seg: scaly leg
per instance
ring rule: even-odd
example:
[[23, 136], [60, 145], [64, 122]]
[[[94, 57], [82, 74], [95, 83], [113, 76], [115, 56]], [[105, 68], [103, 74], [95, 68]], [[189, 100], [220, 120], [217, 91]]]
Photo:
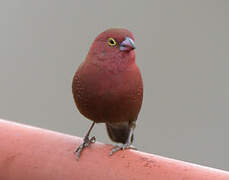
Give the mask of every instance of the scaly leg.
[[131, 122], [130, 127], [130, 131], [128, 137], [128, 138], [125, 144], [115, 146], [112, 150], [111, 149], [110, 155], [112, 155], [116, 152], [120, 150], [131, 149], [136, 149], [133, 145], [132, 147], [132, 143], [133, 139], [132, 138], [136, 124], [135, 126], [135, 122]]
[[93, 122], [88, 131], [85, 137], [84, 136], [84, 140], [82, 144], [75, 150], [76, 154], [76, 159], [78, 160], [82, 151], [84, 148], [89, 146], [90, 144], [95, 142], [96, 140], [95, 136], [94, 136], [89, 139], [89, 136], [91, 131], [95, 124], [95, 122]]

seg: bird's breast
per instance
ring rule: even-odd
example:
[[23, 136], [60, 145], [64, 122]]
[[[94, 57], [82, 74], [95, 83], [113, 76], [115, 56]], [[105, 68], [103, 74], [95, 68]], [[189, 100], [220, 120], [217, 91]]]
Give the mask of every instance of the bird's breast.
[[75, 101], [80, 112], [88, 118], [94, 121], [99, 122], [103, 122], [108, 121], [112, 122], [117, 121], [128, 121], [132, 119], [134, 120], [136, 119], [140, 109], [142, 101], [143, 89], [142, 81], [140, 72], [137, 66], [134, 66], [125, 71], [122, 71], [118, 73], [114, 73], [114, 71], [110, 71], [109, 69], [105, 69], [97, 64], [87, 64], [81, 67], [76, 73], [73, 82], [73, 93]]

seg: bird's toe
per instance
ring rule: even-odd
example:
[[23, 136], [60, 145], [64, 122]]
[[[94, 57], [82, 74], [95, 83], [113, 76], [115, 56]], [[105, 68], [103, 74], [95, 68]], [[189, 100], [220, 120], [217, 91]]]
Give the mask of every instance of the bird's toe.
[[112, 149], [110, 153], [110, 155], [112, 155], [116, 152], [122, 150], [128, 149], [132, 149], [136, 150], [136, 148], [130, 144], [129, 143], [125, 143], [127, 144], [117, 145], [113, 148]]
[[78, 160], [80, 156], [82, 151], [83, 151], [83, 149], [90, 146], [90, 144], [95, 143], [96, 139], [94, 135], [93, 138], [92, 136], [89, 140], [89, 138], [85, 138], [83, 143], [75, 150], [76, 155], [76, 159]]

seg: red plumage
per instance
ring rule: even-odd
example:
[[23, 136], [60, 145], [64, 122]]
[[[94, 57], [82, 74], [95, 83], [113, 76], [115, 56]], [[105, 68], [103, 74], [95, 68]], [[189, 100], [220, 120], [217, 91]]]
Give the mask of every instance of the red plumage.
[[[136, 120], [142, 104], [143, 92], [143, 84], [140, 71], [135, 61], [135, 57], [134, 44], [133, 45], [134, 38], [131, 32], [125, 29], [108, 29], [96, 37], [89, 51], [85, 60], [77, 70], [73, 79], [72, 90], [75, 102], [80, 113], [89, 119], [97, 123], [106, 123], [109, 136], [113, 141], [126, 143], [132, 126], [134, 128]], [[131, 144], [134, 136], [131, 133]], [[110, 43], [114, 40], [113, 44]]]

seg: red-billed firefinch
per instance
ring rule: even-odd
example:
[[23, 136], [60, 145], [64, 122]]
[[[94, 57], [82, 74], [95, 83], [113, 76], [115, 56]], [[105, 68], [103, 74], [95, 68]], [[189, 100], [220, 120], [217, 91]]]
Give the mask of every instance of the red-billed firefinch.
[[133, 140], [133, 133], [138, 115], [142, 104], [143, 94], [143, 84], [140, 71], [135, 61], [135, 51], [134, 38], [131, 32], [125, 29], [117, 28], [113, 28], [105, 31], [98, 35], [94, 41], [83, 63], [79, 67], [74, 76], [72, 86], [72, 90], [75, 102], [80, 113], [93, 122], [89, 130], [84, 139], [84, 142], [80, 145], [76, 151], [77, 153], [77, 159], [79, 158], [81, 151], [95, 141], [95, 137], [89, 138], [89, 134], [95, 123], [105, 123], [106, 125], [108, 134], [111, 140], [124, 144], [121, 146], [117, 146], [111, 150], [111, 154], [121, 149], [130, 148]]

